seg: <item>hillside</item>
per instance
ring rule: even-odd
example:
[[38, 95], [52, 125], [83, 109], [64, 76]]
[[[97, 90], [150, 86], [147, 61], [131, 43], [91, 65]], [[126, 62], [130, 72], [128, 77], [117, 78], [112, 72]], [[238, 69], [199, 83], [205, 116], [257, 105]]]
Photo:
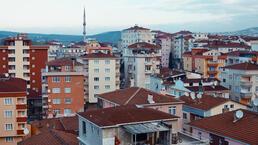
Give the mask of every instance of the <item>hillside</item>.
[[237, 31], [231, 32], [224, 32], [220, 34], [231, 35], [241, 35], [256, 36], [257, 38], [258, 34], [258, 27], [251, 27], [253, 28], [249, 28]]

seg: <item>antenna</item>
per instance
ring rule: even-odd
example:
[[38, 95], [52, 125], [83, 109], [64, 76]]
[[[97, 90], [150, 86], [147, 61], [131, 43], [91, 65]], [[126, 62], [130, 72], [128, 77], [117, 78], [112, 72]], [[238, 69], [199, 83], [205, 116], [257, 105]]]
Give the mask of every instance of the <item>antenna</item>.
[[29, 134], [29, 130], [26, 128], [24, 128], [23, 132], [26, 136], [27, 135]]
[[191, 92], [190, 95], [193, 100], [196, 98], [195, 95], [195, 93], [193, 92]]

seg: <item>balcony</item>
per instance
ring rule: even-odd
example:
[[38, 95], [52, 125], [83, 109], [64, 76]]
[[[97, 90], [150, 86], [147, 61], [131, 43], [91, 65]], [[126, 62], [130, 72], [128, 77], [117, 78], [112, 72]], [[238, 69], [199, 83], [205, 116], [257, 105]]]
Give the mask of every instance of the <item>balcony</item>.
[[207, 73], [210, 74], [214, 74], [214, 75], [218, 73], [216, 70], [208, 70]]
[[218, 62], [212, 61], [208, 61], [207, 64], [210, 68], [210, 66], [215, 67], [216, 67], [220, 64]]
[[248, 99], [252, 98], [252, 93], [250, 92], [241, 92], [240, 95], [241, 98], [244, 99]]
[[24, 135], [24, 130], [17, 130], [17, 135]]
[[27, 117], [17, 117], [16, 120], [18, 122], [27, 122]]
[[16, 109], [27, 109], [27, 105], [25, 104], [18, 104], [17, 106], [16, 104]]
[[240, 85], [243, 86], [247, 86], [248, 87], [252, 86], [253, 82], [248, 80], [245, 80], [241, 79], [240, 81]]

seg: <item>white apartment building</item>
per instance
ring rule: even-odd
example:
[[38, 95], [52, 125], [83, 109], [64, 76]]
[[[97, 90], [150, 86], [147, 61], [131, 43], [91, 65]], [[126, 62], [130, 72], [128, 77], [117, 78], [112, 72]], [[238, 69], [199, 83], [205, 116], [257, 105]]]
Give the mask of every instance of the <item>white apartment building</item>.
[[227, 66], [223, 68], [222, 69], [220, 76], [221, 84], [222, 85], [230, 89], [230, 98], [234, 100], [243, 104], [250, 105], [251, 101], [257, 98], [258, 92], [258, 65], [256, 64], [246, 62], [244, 63], [236, 64]]
[[136, 43], [141, 42], [153, 43], [153, 36], [151, 30], [146, 28], [140, 27], [136, 25], [133, 27], [131, 27], [122, 31], [121, 36], [121, 49], [125, 48], [132, 44]]
[[97, 103], [97, 101], [96, 94], [100, 94], [116, 90], [116, 89], [120, 89], [120, 59], [117, 57], [111, 54], [97, 53], [92, 53], [81, 57], [82, 60], [84, 65], [85, 77], [85, 93], [86, 101], [90, 103]]
[[160, 72], [160, 68], [161, 62], [160, 64], [161, 53], [161, 49], [158, 45], [151, 44], [144, 42], [139, 42], [141, 43], [136, 43], [128, 46], [128, 47], [124, 49], [123, 53], [124, 69], [125, 78], [125, 82], [127, 86], [134, 86], [146, 88], [149, 88], [150, 82], [150, 76], [154, 74], [159, 74]]
[[161, 36], [158, 36], [156, 40], [158, 41], [156, 43], [161, 46], [161, 66], [167, 68], [169, 67], [169, 57], [171, 52], [172, 46], [172, 41], [170, 36], [165, 35]]

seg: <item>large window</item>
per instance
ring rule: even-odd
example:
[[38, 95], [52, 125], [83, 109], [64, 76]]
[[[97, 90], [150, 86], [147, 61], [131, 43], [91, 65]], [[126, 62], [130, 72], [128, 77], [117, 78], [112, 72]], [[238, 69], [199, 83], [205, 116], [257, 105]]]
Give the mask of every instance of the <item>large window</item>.
[[97, 69], [94, 69], [94, 73], [99, 73], [99, 69], [95, 68]]
[[176, 115], [176, 106], [171, 106], [173, 107], [169, 107], [169, 113], [173, 115]]
[[52, 77], [52, 82], [58, 83], [59, 81], [60, 83], [60, 77]]
[[13, 142], [13, 137], [5, 137], [5, 142]]
[[5, 118], [11, 118], [12, 116], [12, 111], [11, 110], [7, 110], [3, 113], [5, 114]]
[[61, 93], [60, 88], [52, 88], [52, 93], [60, 93], [60, 91]]
[[94, 60], [94, 64], [99, 64], [99, 60]]
[[110, 85], [105, 85], [105, 89], [110, 89]]
[[61, 100], [59, 99], [53, 99], [53, 104], [61, 104]]
[[71, 82], [71, 77], [69, 76], [65, 76], [65, 82]]
[[105, 64], [110, 64], [110, 60], [105, 60]]
[[99, 81], [99, 77], [94, 77], [94, 81]]
[[72, 110], [70, 109], [64, 109], [64, 115], [71, 115], [72, 114]]
[[55, 109], [54, 108], [53, 113], [57, 115], [61, 114], [61, 110], [59, 109]]
[[72, 99], [70, 98], [65, 98], [65, 104], [71, 104], [72, 103]]
[[110, 69], [109, 68], [105, 68], [105, 72], [108, 73], [110, 72]]
[[84, 121], [82, 121], [82, 131], [83, 135], [86, 135], [86, 122]]
[[64, 92], [65, 90], [65, 93], [71, 93], [71, 88], [65, 88]]
[[10, 131], [13, 130], [13, 125], [11, 124], [5, 124], [5, 129], [6, 131]]
[[105, 81], [110, 81], [110, 77], [105, 77]]
[[4, 100], [4, 104], [7, 105], [12, 105], [12, 98], [5, 98]]
[[99, 90], [99, 86], [97, 85], [95, 85], [94, 88], [94, 90]]

